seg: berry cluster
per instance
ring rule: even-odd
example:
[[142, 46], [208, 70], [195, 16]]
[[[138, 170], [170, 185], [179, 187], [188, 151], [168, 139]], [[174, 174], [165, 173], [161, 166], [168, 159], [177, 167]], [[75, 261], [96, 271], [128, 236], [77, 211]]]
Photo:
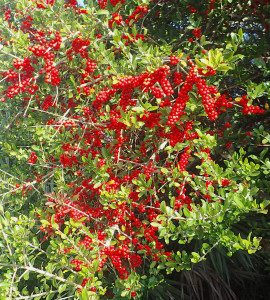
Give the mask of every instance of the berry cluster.
[[186, 195], [187, 189], [186, 190], [184, 183], [183, 185], [182, 183], [181, 188], [178, 192], [178, 195], [175, 200], [174, 209], [177, 210], [181, 209], [185, 204], [189, 210], [191, 210], [191, 206], [192, 200], [189, 196]]
[[201, 28], [196, 28], [192, 30], [192, 33], [195, 38], [200, 38], [202, 34]]
[[249, 100], [248, 100], [246, 95], [244, 95], [239, 102], [239, 104], [243, 107], [242, 111], [244, 115], [255, 114], [264, 114], [265, 112], [265, 110], [258, 106], [250, 105], [248, 104]]
[[186, 147], [184, 151], [180, 156], [180, 158], [178, 162], [178, 166], [180, 171], [182, 172], [185, 171], [188, 164], [188, 161], [191, 155], [190, 154], [190, 148], [188, 147]]
[[192, 132], [193, 127], [193, 123], [192, 121], [188, 121], [186, 122], [182, 122], [180, 123], [180, 127], [175, 126], [175, 125], [170, 128], [170, 132], [165, 136], [169, 139], [170, 143], [170, 145], [174, 146], [178, 143], [181, 143], [187, 140], [192, 140], [196, 138], [198, 138], [198, 134], [196, 132]]
[[58, 86], [60, 84], [61, 80], [59, 75], [59, 71], [55, 65], [55, 55], [52, 51], [57, 51], [59, 50], [61, 45], [62, 39], [59, 33], [60, 32], [56, 32], [54, 38], [48, 41], [44, 38], [42, 33], [38, 32], [34, 38], [33, 36], [33, 40], [37, 40], [38, 44], [29, 47], [29, 49], [33, 54], [35, 56], [38, 58], [43, 58], [45, 63], [44, 68], [39, 71], [40, 74], [45, 73], [45, 82], [54, 86]]
[[114, 6], [118, 5], [119, 3], [124, 4], [125, 2], [125, 0], [110, 0], [111, 5]]
[[173, 81], [176, 86], [181, 84], [183, 82], [182, 75], [183, 77], [182, 73], [178, 72], [174, 72], [173, 79]]
[[149, 10], [147, 6], [144, 6], [140, 5], [138, 6], [137, 6], [130, 16], [125, 20], [125, 22], [127, 25], [131, 25], [133, 22], [137, 22], [138, 20], [143, 18], [148, 12]]
[[15, 69], [15, 70], [11, 68], [11, 69], [2, 73], [2, 76], [5, 77], [6, 82], [8, 82], [12, 83], [12, 84], [8, 90], [11, 94], [14, 90], [14, 94], [12, 97], [21, 92], [28, 92], [31, 87], [30, 82], [33, 80], [34, 68], [32, 65], [32, 62], [30, 58], [25, 58], [23, 59], [16, 59], [13, 61], [13, 65]]
[[31, 164], [35, 164], [36, 163], [38, 158], [35, 152], [31, 152], [30, 157], [29, 155], [28, 163]]
[[45, 64], [44, 68], [45, 72], [45, 82], [50, 84], [54, 86], [58, 86], [60, 84], [61, 80], [59, 74], [59, 70], [55, 67], [54, 58], [54, 54], [49, 52], [44, 55]]
[[107, 1], [109, 0], [98, 0], [98, 3], [101, 9], [105, 9], [107, 5]]
[[63, 166], [64, 167], [72, 167], [72, 166], [77, 164], [78, 163], [77, 158], [75, 155], [71, 155], [71, 156], [65, 154], [61, 154], [60, 157], [60, 162]]
[[216, 70], [209, 66], [208, 67], [207, 65], [206, 70], [201, 68], [198, 68], [198, 74], [205, 76], [205, 77], [212, 76], [216, 75]]
[[86, 66], [85, 71], [89, 73], [90, 74], [92, 73], [96, 70], [97, 66], [97, 65], [96, 61], [95, 61], [91, 59], [87, 59], [86, 62]]
[[197, 85], [198, 92], [202, 99], [202, 103], [204, 107], [205, 111], [208, 116], [209, 120], [213, 121], [217, 119], [218, 115], [215, 104], [215, 98], [213, 95], [217, 93], [217, 89], [213, 86], [207, 86], [205, 79], [199, 78], [197, 78], [196, 83], [196, 87]]
[[126, 40], [125, 41], [125, 45], [128, 46], [130, 44], [134, 43], [136, 41], [140, 40], [144, 41], [145, 40], [145, 36], [144, 34], [140, 34], [132, 35], [134, 34], [126, 35], [128, 34], [123, 34], [122, 37], [122, 39]]
[[108, 22], [109, 29], [110, 28], [112, 29], [114, 24], [121, 25], [122, 25], [123, 21], [123, 19], [121, 15], [118, 13], [116, 12], [112, 14], [112, 17]]
[[67, 56], [71, 59], [72, 59], [72, 54], [81, 54], [79, 55], [83, 58], [88, 58], [88, 51], [87, 49], [90, 44], [90, 40], [88, 39], [83, 39], [80, 37], [78, 37], [74, 39], [71, 44], [71, 50], [70, 48], [67, 52]]
[[53, 6], [55, 2], [55, 0], [33, 0], [36, 4], [37, 8], [44, 9], [49, 5]]
[[196, 78], [194, 68], [191, 68], [188, 75], [187, 75], [186, 79], [181, 88], [176, 99], [174, 104], [168, 117], [167, 125], [172, 126], [180, 119], [180, 117], [184, 114], [184, 110], [189, 99], [189, 97], [188, 93], [191, 91]]
[[77, 259], [74, 259], [69, 262], [73, 265], [74, 265], [74, 270], [76, 271], [80, 271], [83, 263], [82, 261]]
[[173, 55], [171, 55], [170, 58], [170, 64], [173, 66], [178, 64], [180, 60], [177, 56]]
[[51, 95], [47, 95], [49, 96], [46, 96], [41, 106], [42, 109], [46, 111], [51, 107], [54, 105], [53, 97]]

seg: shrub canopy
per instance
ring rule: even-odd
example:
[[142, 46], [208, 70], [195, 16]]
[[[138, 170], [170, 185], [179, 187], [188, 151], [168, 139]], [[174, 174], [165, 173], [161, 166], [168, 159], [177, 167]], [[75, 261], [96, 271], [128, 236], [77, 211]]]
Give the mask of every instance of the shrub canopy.
[[240, 234], [235, 227], [251, 213], [265, 213], [269, 197], [268, 183], [270, 171], [269, 151], [270, 136], [267, 130], [269, 123], [269, 20], [267, 16], [269, 0], [231, 1], [206, 0], [202, 1], [180, 0], [160, 1], [140, 0], [107, 0], [90, 1], [36, 0], [2, 1], [0, 21], [1, 93], [1, 142], [0, 271], [0, 294], [3, 299], [65, 299], [73, 297], [77, 299], [148, 299], [169, 274], [191, 269], [194, 264], [202, 262], [215, 247], [223, 247], [229, 256], [240, 249], [252, 254], [258, 249], [260, 239], [251, 232]]

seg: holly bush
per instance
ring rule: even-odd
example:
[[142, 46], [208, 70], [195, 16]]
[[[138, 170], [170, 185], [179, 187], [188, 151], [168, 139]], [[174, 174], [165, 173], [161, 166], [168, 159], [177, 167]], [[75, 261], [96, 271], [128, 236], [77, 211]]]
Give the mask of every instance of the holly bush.
[[[269, 78], [269, 20], [266, 13], [269, 8], [269, 0], [236, 1], [232, 0], [167, 0], [97, 0], [78, 1], [72, 0], [29, 0], [11, 1], [1, 0], [0, 30], [1, 84], [1, 140], [0, 271], [0, 296], [4, 299], [152, 299], [169, 274], [190, 270], [194, 265], [203, 261], [217, 248], [222, 248], [230, 256], [240, 250], [252, 254], [260, 248], [260, 232], [239, 232], [236, 225], [247, 220], [250, 214], [266, 214], [269, 201], [269, 180], [270, 168], [269, 153], [270, 137], [268, 132], [270, 83]], [[159, 293], [159, 299], [171, 299], [171, 295]]]

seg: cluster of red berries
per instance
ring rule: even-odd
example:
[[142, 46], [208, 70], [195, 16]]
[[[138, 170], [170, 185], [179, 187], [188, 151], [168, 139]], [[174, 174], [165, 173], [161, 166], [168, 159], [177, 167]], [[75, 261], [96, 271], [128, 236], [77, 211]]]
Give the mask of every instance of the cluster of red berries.
[[81, 260], [77, 259], [74, 259], [69, 262], [73, 265], [74, 265], [74, 270], [76, 271], [80, 271], [82, 267], [83, 263]]
[[59, 32], [57, 32], [59, 31], [55, 32], [55, 36], [54, 39], [51, 39], [48, 44], [49, 47], [56, 51], [58, 51], [60, 49], [62, 41], [62, 38]]
[[174, 91], [169, 80], [168, 80], [166, 76], [162, 76], [159, 81], [159, 83], [163, 91], [166, 96], [172, 96], [174, 93]]
[[57, 33], [56, 31], [54, 39], [49, 40], [51, 41], [46, 41], [46, 40], [43, 36], [43, 34], [37, 33], [35, 39], [41, 44], [37, 44], [33, 46], [29, 47], [29, 49], [34, 55], [34, 56], [43, 58], [45, 62], [44, 69], [42, 69], [38, 72], [41, 74], [45, 71], [45, 82], [50, 84], [54, 86], [58, 86], [60, 84], [61, 80], [59, 75], [59, 71], [56, 67], [54, 62], [55, 56], [53, 52], [53, 50], [57, 51], [59, 50], [61, 45], [62, 39], [58, 31]]
[[77, 164], [78, 162], [77, 157], [74, 155], [61, 154], [60, 157], [60, 163], [61, 163], [63, 167], [72, 167], [72, 166]]
[[122, 37], [122, 39], [126, 40], [125, 41], [125, 45], [128, 46], [130, 44], [135, 42], [136, 41], [140, 40], [144, 41], [145, 40], [145, 36], [144, 34], [140, 34], [132, 35], [134, 34], [126, 35], [128, 34], [123, 34]]
[[[177, 83], [183, 83], [173, 106], [169, 115], [167, 123], [169, 126], [173, 126], [180, 118], [185, 112], [184, 111], [187, 103], [189, 99], [189, 93], [192, 89], [195, 84], [198, 91], [198, 93], [201, 97], [204, 108], [209, 120], [213, 121], [216, 120], [219, 114], [226, 111], [226, 109], [232, 107], [231, 99], [227, 99], [225, 95], [222, 95], [216, 98], [217, 90], [215, 86], [211, 86], [207, 85], [206, 80], [195, 73], [195, 68], [191, 67], [189, 72], [184, 81], [183, 82], [182, 75], [177, 75]], [[209, 68], [207, 73], [204, 76], [214, 75], [214, 70]], [[201, 70], [199, 73], [203, 73]]]
[[121, 115], [120, 111], [112, 110], [110, 112], [110, 117], [109, 122], [107, 128], [111, 130], [116, 130], [114, 131], [118, 132], [122, 129], [126, 129], [126, 125], [121, 122], [120, 121]]
[[168, 117], [167, 125], [172, 126], [180, 119], [180, 117], [184, 114], [184, 110], [189, 99], [189, 97], [188, 93], [191, 91], [196, 78], [194, 68], [191, 68], [188, 75], [187, 75], [186, 79], [181, 88], [176, 99], [174, 104]]
[[143, 166], [143, 173], [145, 174], [147, 181], [151, 176], [152, 178], [152, 176], [156, 170], [155, 165], [154, 167], [153, 162], [148, 163], [147, 165]]
[[217, 119], [218, 115], [218, 112], [216, 111], [215, 102], [215, 97], [212, 95], [217, 93], [217, 91], [216, 87], [212, 86], [208, 86], [204, 78], [197, 78], [196, 83], [196, 87], [197, 85], [198, 92], [202, 99], [202, 103], [204, 107], [205, 111], [208, 116], [209, 120], [213, 121]]
[[[98, 3], [101, 9], [105, 9], [108, 4], [108, 0], [98, 0]], [[115, 6], [120, 3], [123, 4], [125, 3], [125, 0], [109, 0], [112, 6]]]
[[53, 97], [51, 95], [47, 95], [49, 96], [46, 96], [41, 106], [42, 109], [46, 111], [51, 107], [54, 105]]
[[185, 185], [182, 185], [180, 190], [179, 191], [178, 195], [175, 200], [174, 207], [175, 210], [178, 210], [181, 209], [185, 204], [189, 210], [191, 210], [191, 206], [192, 200], [189, 196], [186, 195], [186, 190]]
[[14, 67], [16, 70], [11, 69], [2, 73], [2, 76], [4, 76], [6, 81], [12, 83], [6, 90], [5, 93], [7, 97], [8, 98], [12, 98], [19, 94], [24, 93], [34, 94], [38, 88], [36, 84], [35, 85], [34, 72], [34, 67], [32, 66], [32, 62], [30, 58], [25, 58], [21, 60], [19, 59], [15, 59], [13, 63]]
[[50, 52], [48, 52], [44, 57], [45, 63], [44, 67], [45, 73], [45, 82], [50, 84], [54, 86], [58, 86], [60, 84], [61, 80], [60, 78], [58, 69], [55, 67], [54, 58], [54, 54]]
[[185, 171], [189, 161], [190, 155], [191, 157], [190, 151], [190, 147], [186, 147], [184, 150], [184, 151], [180, 156], [180, 160], [179, 158], [178, 165], [179, 169], [181, 172]]
[[216, 75], [216, 70], [209, 66], [208, 67], [207, 65], [206, 70], [201, 68], [198, 68], [198, 74], [205, 76], [205, 77], [212, 76]]
[[5, 10], [4, 17], [5, 21], [10, 21], [11, 19], [11, 9], [10, 8], [6, 8]]
[[98, 3], [101, 9], [105, 9], [107, 5], [107, 1], [109, 0], [98, 0]]
[[231, 184], [231, 180], [227, 179], [228, 178], [223, 178], [221, 182], [222, 187], [226, 187], [230, 185]]
[[32, 76], [32, 74], [34, 70], [34, 69], [31, 64], [31, 59], [27, 57], [21, 60], [22, 59], [15, 59], [13, 62], [13, 67], [14, 65], [15, 69], [20, 70], [31, 73]]
[[225, 94], [223, 94], [216, 98], [215, 103], [215, 108], [218, 114], [218, 115], [224, 112], [229, 108], [231, 108], [233, 107], [232, 98], [228, 98]]
[[150, 128], [154, 128], [155, 126], [159, 126], [160, 122], [161, 113], [151, 112], [145, 112], [143, 116], [138, 119], [144, 122], [146, 127]]
[[173, 66], [178, 64], [180, 60], [179, 57], [175, 56], [176, 55], [171, 55], [170, 58], [170, 64]]
[[125, 0], [110, 0], [111, 5], [114, 6], [118, 5], [119, 3], [124, 4], [125, 2]]
[[112, 17], [108, 22], [109, 29], [110, 28], [112, 29], [114, 24], [121, 25], [123, 23], [123, 19], [121, 15], [118, 13], [116, 12], [112, 14]]
[[91, 59], [87, 59], [86, 62], [86, 66], [85, 71], [91, 74], [92, 73], [96, 70], [97, 66], [97, 65], [96, 61], [95, 61]]
[[33, 0], [36, 4], [37, 8], [44, 9], [49, 5], [52, 5], [50, 6], [54, 5], [55, 1], [56, 0]]
[[154, 85], [150, 87], [150, 90], [153, 96], [158, 99], [160, 98], [164, 98], [162, 97], [165, 96], [164, 90], [161, 88], [157, 86]]
[[129, 273], [128, 273], [127, 269], [123, 266], [122, 265], [122, 257], [120, 256], [110, 254], [110, 258], [112, 262], [112, 264], [117, 271], [118, 271], [119, 277], [119, 278], [123, 279], [127, 279]]
[[[156, 98], [161, 98], [167, 95], [172, 95], [174, 91], [167, 77], [170, 70], [168, 66], [163, 66], [151, 73], [143, 73], [139, 75], [120, 78], [117, 83], [113, 84], [112, 89], [105, 89], [100, 92], [95, 99], [92, 104], [96, 109], [99, 109], [115, 95], [118, 91], [121, 92], [120, 105], [125, 110], [128, 105], [134, 105], [136, 102], [131, 99], [132, 94], [135, 88], [138, 88], [144, 92], [148, 92], [150, 90]], [[159, 83], [160, 87], [154, 85]]]
[[24, 80], [20, 82], [22, 83], [18, 83], [8, 87], [5, 92], [7, 98], [14, 98], [16, 95], [27, 92], [32, 95], [37, 91], [38, 87], [36, 84], [31, 84], [32, 80], [32, 78], [27, 78]]
[[116, 93], [116, 89], [106, 89], [100, 92], [99, 92], [92, 104], [94, 108], [96, 108], [98, 111], [102, 106], [102, 105], [109, 101], [114, 95]]
[[[121, 246], [123, 247], [117, 248], [113, 246], [105, 247], [102, 251], [101, 249], [101, 254], [105, 254], [107, 258], [106, 257], [105, 262], [109, 257], [111, 262], [114, 267], [118, 272], [120, 278], [124, 279], [127, 278], [129, 273], [128, 266], [132, 269], [136, 268], [141, 266], [142, 262], [142, 261], [141, 257], [137, 254], [133, 252], [131, 252], [129, 248], [125, 245]], [[104, 264], [104, 260], [103, 259], [102, 265]]]
[[145, 16], [149, 10], [147, 6], [138, 5], [132, 13], [125, 21], [126, 24], [129, 25], [133, 22], [137, 22], [137, 21]]
[[43, 57], [47, 51], [46, 47], [41, 45], [35, 45], [31, 47], [29, 47], [29, 49], [35, 56], [39, 57]]
[[244, 115], [255, 114], [264, 114], [265, 112], [265, 110], [258, 106], [248, 104], [249, 100], [248, 100], [246, 95], [244, 95], [239, 102], [239, 104], [243, 107], [242, 111]]
[[74, 39], [71, 44], [71, 48], [67, 51], [67, 57], [68, 55], [69, 59], [72, 59], [72, 55], [73, 53], [78, 54], [83, 58], [88, 58], [88, 47], [90, 44], [90, 40], [88, 39], [84, 39], [80, 37], [78, 37]]
[[192, 121], [188, 121], [186, 122], [180, 122], [180, 127], [176, 126], [175, 125], [170, 128], [170, 132], [165, 136], [169, 139], [170, 143], [171, 146], [175, 146], [177, 143], [181, 143], [185, 141], [186, 140], [192, 140], [196, 138], [198, 138], [198, 134], [196, 132], [192, 132], [193, 127], [193, 123]]
[[182, 73], [178, 72], [174, 72], [173, 79], [173, 81], [176, 86], [181, 84], [183, 82], [183, 78], [181, 77], [183, 77]]
[[79, 245], [82, 245], [87, 249], [91, 250], [93, 248], [92, 246], [93, 242], [92, 238], [88, 237], [90, 236], [85, 236], [79, 243]]
[[202, 34], [201, 28], [196, 28], [192, 30], [192, 33], [195, 38], [200, 38]]
[[36, 163], [38, 158], [35, 152], [31, 152], [30, 157], [29, 155], [28, 163], [31, 164], [35, 164]]
[[26, 16], [21, 22], [21, 26], [20, 26], [22, 31], [25, 33], [29, 32], [30, 30], [31, 32], [33, 19], [31, 16]]
[[76, 9], [78, 5], [78, 4], [77, 0], [66, 0], [66, 4], [64, 4], [68, 7], [71, 7]]

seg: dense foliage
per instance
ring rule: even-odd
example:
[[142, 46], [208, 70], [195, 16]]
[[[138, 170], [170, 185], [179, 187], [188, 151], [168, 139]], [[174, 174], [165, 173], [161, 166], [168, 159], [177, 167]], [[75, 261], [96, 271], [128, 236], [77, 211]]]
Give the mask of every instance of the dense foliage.
[[[0, 170], [1, 174], [0, 231], [0, 299], [166, 299], [191, 297], [186, 288], [179, 289], [170, 284], [170, 280], [201, 265], [207, 258], [217, 265], [213, 257], [242, 255], [242, 260], [260, 249], [260, 240], [267, 244], [270, 237], [257, 227], [269, 228], [267, 209], [270, 191], [269, 127], [270, 65], [269, 53], [270, 21], [267, 17], [270, 6], [269, 0], [236, 1], [232, 0], [166, 0], [102, 0], [94, 1], [34, 0], [2, 1], [0, 26], [1, 90]], [[214, 297], [232, 299], [236, 296], [227, 290], [227, 294], [222, 292]]]

